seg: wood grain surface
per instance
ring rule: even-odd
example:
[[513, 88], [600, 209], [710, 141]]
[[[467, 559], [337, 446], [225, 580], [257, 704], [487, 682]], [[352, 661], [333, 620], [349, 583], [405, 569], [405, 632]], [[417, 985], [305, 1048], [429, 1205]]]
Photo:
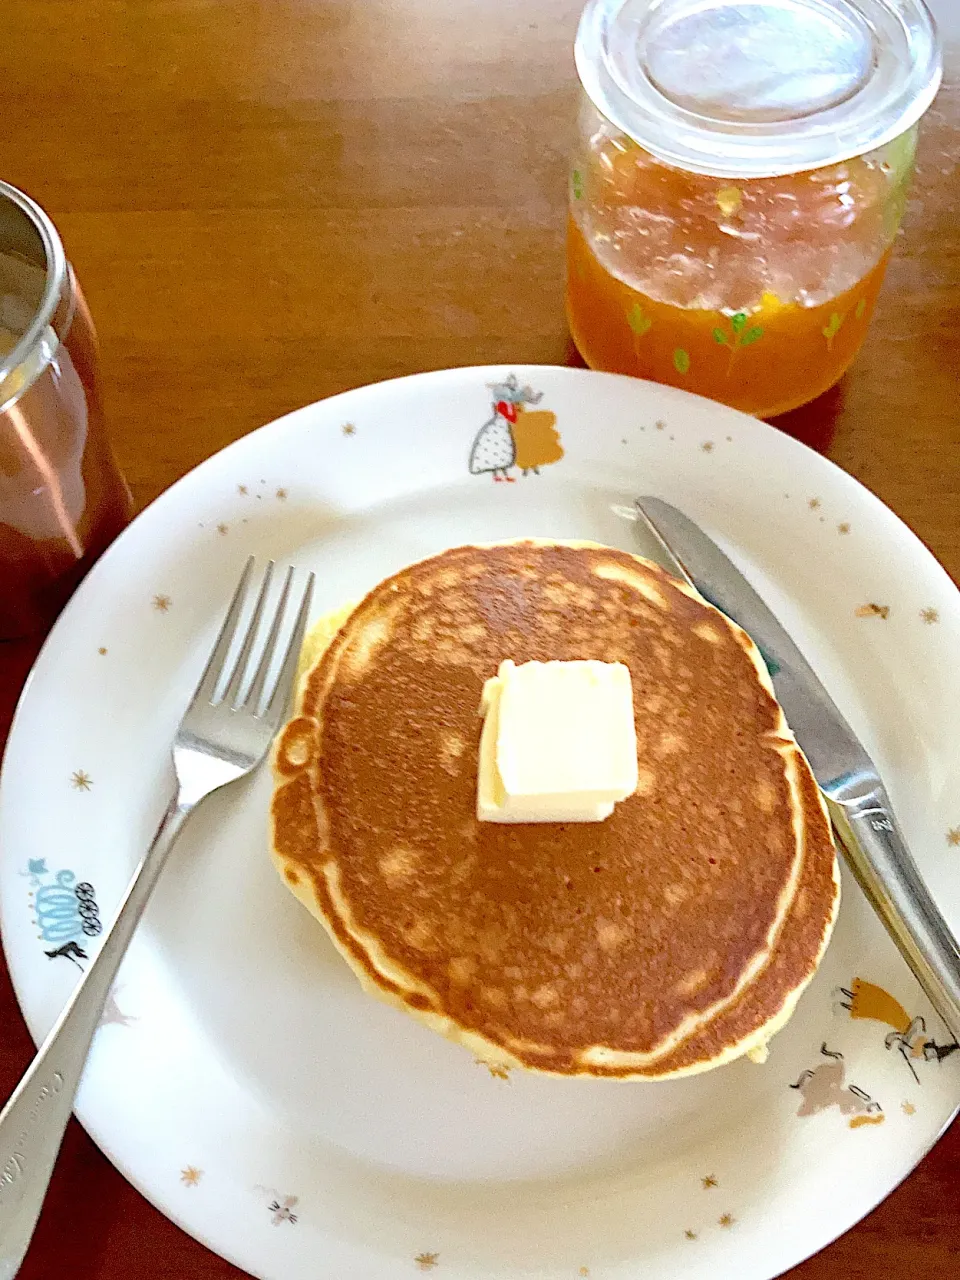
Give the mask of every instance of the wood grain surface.
[[[0, 11], [0, 176], [29, 191], [60, 226], [99, 327], [109, 416], [118, 453], [140, 506], [221, 446], [296, 406], [372, 380], [450, 365], [570, 361], [562, 303], [566, 158], [577, 94], [571, 51], [579, 0], [60, 0], [3, 0]], [[956, 377], [960, 346], [960, 10], [959, 0], [933, 0], [947, 44], [947, 83], [926, 120], [915, 192], [865, 351], [839, 391], [781, 424], [817, 446], [871, 488], [916, 530], [957, 580], [960, 571], [960, 422]], [[242, 1275], [167, 1222], [122, 1179], [73, 1123], [22, 1280], [224, 1280]], [[790, 1274], [796, 1280], [889, 1280], [960, 1275], [960, 1127], [955, 1126], [908, 1181], [856, 1229]], [[12, 1089], [33, 1051], [4, 970], [0, 975], [0, 1093]], [[0, 736], [33, 656], [34, 645], [0, 644]]]

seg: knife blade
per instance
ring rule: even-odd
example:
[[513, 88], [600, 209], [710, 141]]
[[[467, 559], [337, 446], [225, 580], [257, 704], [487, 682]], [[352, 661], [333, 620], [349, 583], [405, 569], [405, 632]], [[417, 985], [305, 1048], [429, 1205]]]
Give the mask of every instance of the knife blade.
[[761, 597], [731, 561], [699, 526], [670, 504], [653, 496], [636, 499], [639, 529], [645, 529], [653, 539], [662, 566], [695, 588], [703, 597], [743, 628], [758, 646], [770, 672], [777, 698], [823, 792], [849, 866], [938, 1013], [956, 1040], [960, 1038], [960, 946], [932, 898], [913, 859], [876, 766], [803, 654]]

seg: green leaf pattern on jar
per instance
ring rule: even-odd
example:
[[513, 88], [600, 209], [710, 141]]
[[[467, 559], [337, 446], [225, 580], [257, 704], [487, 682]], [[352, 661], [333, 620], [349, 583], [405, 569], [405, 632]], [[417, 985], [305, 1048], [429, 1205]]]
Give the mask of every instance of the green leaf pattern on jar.
[[636, 302], [627, 314], [627, 323], [636, 337], [643, 337], [652, 327], [653, 321], [645, 312], [639, 302]]
[[751, 346], [764, 336], [764, 330], [761, 325], [749, 325], [750, 317], [747, 312], [739, 312], [729, 317], [730, 333], [718, 326], [713, 329], [713, 338], [717, 344], [729, 348], [730, 354], [727, 376], [731, 373], [737, 353], [744, 347]]
[[834, 339], [842, 327], [847, 315], [836, 312], [832, 312], [827, 325], [823, 327], [822, 332], [827, 342], [828, 351], [832, 351]]

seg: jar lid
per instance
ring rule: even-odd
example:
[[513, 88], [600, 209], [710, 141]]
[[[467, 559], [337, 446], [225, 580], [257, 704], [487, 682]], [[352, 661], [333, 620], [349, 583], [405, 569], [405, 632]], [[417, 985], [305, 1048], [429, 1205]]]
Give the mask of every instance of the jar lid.
[[688, 170], [724, 177], [774, 176], [822, 167], [868, 152], [896, 138], [917, 121], [933, 99], [942, 75], [940, 47], [933, 20], [922, 0], [589, 0], [581, 19], [576, 42], [576, 66], [585, 91], [602, 114], [656, 157]]

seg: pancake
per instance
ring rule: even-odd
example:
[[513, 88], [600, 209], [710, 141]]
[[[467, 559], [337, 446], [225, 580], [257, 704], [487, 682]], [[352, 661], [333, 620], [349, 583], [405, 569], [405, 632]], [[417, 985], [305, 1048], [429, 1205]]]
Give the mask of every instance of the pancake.
[[[747, 635], [692, 590], [641, 558], [590, 543], [525, 542], [456, 548], [397, 573], [315, 634], [294, 717], [276, 744], [272, 826], [274, 858], [285, 884], [322, 923], [363, 985], [492, 1063], [567, 1076], [661, 1078], [701, 1072], [744, 1055], [763, 1057], [769, 1038], [787, 1022], [826, 949], [838, 905], [839, 879], [830, 828], [819, 790], [777, 704], [763, 659]], [[639, 767], [638, 789], [600, 823], [493, 824], [475, 817], [482, 684], [508, 656], [516, 662], [586, 659], [624, 662], [631, 671]]]

